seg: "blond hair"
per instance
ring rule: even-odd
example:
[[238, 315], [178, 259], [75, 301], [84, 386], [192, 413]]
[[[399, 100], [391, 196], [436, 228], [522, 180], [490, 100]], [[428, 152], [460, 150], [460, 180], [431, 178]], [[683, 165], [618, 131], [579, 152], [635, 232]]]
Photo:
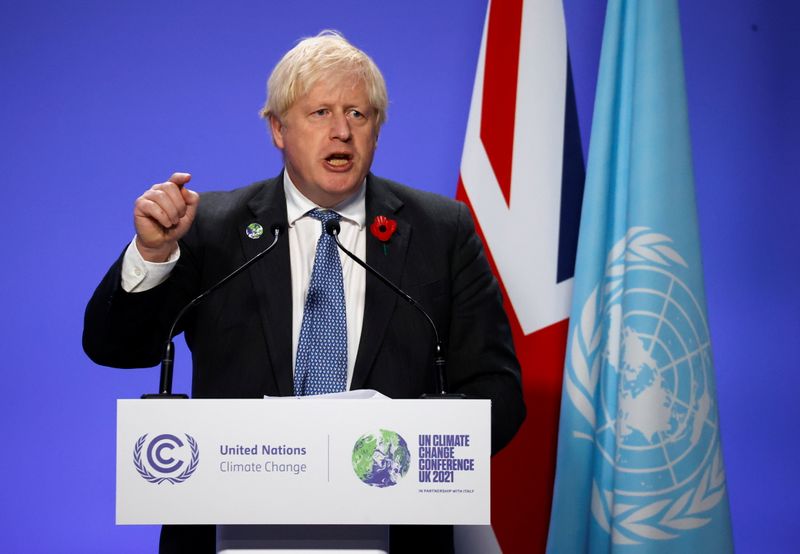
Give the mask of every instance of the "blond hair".
[[375, 110], [377, 129], [385, 122], [388, 102], [388, 97], [384, 79], [379, 69], [368, 55], [348, 42], [338, 31], [324, 30], [316, 36], [303, 39], [293, 48], [287, 52], [274, 68], [267, 82], [267, 99], [259, 114], [266, 120], [273, 115], [280, 118], [287, 112], [295, 101], [306, 93], [324, 77], [335, 75], [348, 75], [362, 80], [366, 87], [371, 108]]

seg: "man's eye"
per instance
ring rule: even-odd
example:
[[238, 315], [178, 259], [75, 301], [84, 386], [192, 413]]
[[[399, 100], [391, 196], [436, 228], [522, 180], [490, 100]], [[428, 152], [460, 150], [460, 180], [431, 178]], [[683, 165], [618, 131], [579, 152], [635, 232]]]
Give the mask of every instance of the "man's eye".
[[365, 117], [363, 113], [355, 109], [350, 111], [350, 116], [356, 119], [361, 119]]
[[312, 115], [320, 117], [325, 116], [328, 112], [328, 110], [326, 109], [319, 109], [312, 112]]

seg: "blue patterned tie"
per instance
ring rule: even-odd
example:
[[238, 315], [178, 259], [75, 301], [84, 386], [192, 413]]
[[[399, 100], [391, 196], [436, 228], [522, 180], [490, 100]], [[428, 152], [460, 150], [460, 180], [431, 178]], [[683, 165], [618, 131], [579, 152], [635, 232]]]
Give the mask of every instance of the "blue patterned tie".
[[315, 209], [307, 214], [321, 222], [322, 233], [318, 241], [313, 268], [305, 304], [297, 351], [294, 382], [294, 392], [296, 396], [303, 396], [345, 391], [347, 379], [347, 343], [346, 312], [342, 272], [339, 254], [333, 237], [324, 232], [327, 221], [340, 219], [339, 213]]

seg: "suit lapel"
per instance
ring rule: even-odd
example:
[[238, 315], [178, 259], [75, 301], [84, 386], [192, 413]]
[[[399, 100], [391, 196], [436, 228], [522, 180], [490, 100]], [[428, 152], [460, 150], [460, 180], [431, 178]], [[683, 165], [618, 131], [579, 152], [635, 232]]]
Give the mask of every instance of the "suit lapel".
[[[402, 276], [412, 227], [402, 216], [400, 210], [403, 204], [389, 189], [386, 183], [370, 174], [368, 178], [365, 202], [366, 206], [366, 262], [398, 286]], [[351, 385], [351, 389], [363, 388], [372, 369], [374, 361], [382, 343], [398, 299], [395, 293], [368, 272], [366, 282], [365, 309], [361, 337]], [[388, 241], [384, 251], [384, 244], [371, 234], [369, 227], [377, 215], [383, 215], [397, 222], [397, 229]]]
[[[246, 259], [250, 259], [269, 245], [273, 239], [270, 228], [273, 224], [281, 224], [283, 230], [275, 249], [248, 271], [255, 293], [275, 383], [280, 395], [285, 396], [293, 394], [291, 353], [292, 349], [292, 306], [291, 275], [285, 194], [281, 176], [266, 182], [248, 203], [249, 211], [239, 223], [241, 240]], [[259, 223], [263, 228], [263, 234], [260, 239], [254, 240], [248, 237], [244, 231], [250, 223]]]

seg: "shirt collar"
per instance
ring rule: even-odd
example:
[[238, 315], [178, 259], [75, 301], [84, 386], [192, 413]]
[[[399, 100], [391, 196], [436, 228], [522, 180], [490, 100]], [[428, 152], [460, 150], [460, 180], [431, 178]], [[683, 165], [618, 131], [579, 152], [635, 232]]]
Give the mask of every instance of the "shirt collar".
[[[321, 208], [304, 196], [296, 187], [288, 173], [284, 169], [283, 176], [283, 184], [286, 198], [288, 223], [289, 227], [293, 227], [296, 221], [306, 216], [310, 210]], [[358, 226], [360, 231], [364, 226], [366, 218], [365, 205], [366, 177], [356, 193], [331, 209], [339, 213], [342, 218]]]

